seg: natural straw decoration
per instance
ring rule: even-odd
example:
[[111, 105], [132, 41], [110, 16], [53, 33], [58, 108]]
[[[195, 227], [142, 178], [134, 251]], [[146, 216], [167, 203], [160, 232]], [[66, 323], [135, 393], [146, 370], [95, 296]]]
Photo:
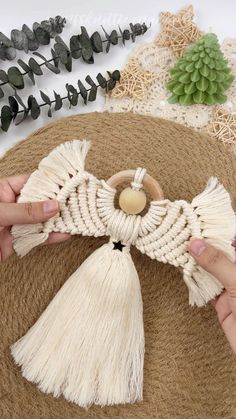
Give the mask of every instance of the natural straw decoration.
[[188, 45], [195, 42], [198, 38], [202, 36], [203, 34], [197, 27], [193, 22], [194, 13], [193, 12], [193, 6], [191, 5], [187, 7], [182, 9], [176, 14], [172, 14], [169, 12], [164, 12], [160, 13], [160, 24], [162, 29], [160, 33], [157, 37], [155, 41], [156, 45], [163, 47], [170, 47], [174, 53], [175, 57], [180, 57], [183, 53]]
[[142, 68], [136, 59], [131, 59], [121, 73], [120, 83], [117, 84], [112, 93], [112, 97], [117, 98], [121, 98], [125, 96], [139, 100], [142, 100], [144, 97], [148, 86], [151, 82], [157, 78], [156, 74], [149, 71], [143, 70]]
[[212, 136], [226, 145], [229, 145], [236, 146], [236, 114], [229, 113], [224, 109], [222, 107], [218, 107], [215, 111], [214, 116], [212, 122], [208, 125], [207, 130], [208, 133]]

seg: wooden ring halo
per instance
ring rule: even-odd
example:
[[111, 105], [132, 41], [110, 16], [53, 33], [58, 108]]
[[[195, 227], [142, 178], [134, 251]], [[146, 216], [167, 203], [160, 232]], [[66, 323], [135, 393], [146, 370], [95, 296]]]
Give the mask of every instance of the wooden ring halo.
[[[163, 191], [159, 183], [152, 177], [146, 173], [143, 180], [143, 188], [150, 193], [151, 196], [154, 201], [159, 200], [163, 200], [164, 196]], [[119, 185], [125, 182], [132, 182], [134, 179], [134, 175], [135, 177], [136, 170], [129, 169], [131, 170], [128, 170], [120, 171], [108, 179], [106, 183], [115, 190], [118, 185]]]

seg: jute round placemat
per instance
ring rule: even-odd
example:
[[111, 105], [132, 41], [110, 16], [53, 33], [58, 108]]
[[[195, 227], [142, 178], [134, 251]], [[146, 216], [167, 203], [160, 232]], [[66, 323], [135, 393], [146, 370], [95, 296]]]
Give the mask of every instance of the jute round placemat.
[[[52, 247], [38, 248], [22, 259], [13, 256], [0, 266], [0, 322], [1, 326], [0, 389], [0, 417], [5, 419], [114, 418], [158, 418], [162, 419], [189, 418], [211, 419], [236, 417], [235, 385], [236, 381], [236, 361], [220, 328], [213, 308], [210, 303], [205, 309], [189, 308], [187, 290], [179, 272], [173, 268], [151, 260], [134, 249], [132, 253], [140, 278], [144, 305], [144, 315], [146, 346], [144, 380], [144, 401], [138, 404], [103, 408], [93, 407], [86, 411], [60, 398], [56, 399], [42, 393], [32, 384], [27, 382], [14, 365], [8, 347], [25, 333], [36, 320], [68, 277], [76, 270], [83, 260], [106, 240], [77, 237], [65, 243]], [[41, 129], [7, 153], [0, 163], [0, 177], [33, 171], [41, 159], [58, 144], [76, 138], [84, 138], [92, 140], [92, 148], [87, 159], [87, 169], [97, 177], [106, 179], [116, 172], [127, 168], [146, 167], [147, 171], [159, 181], [168, 199], [190, 199], [201, 191], [211, 175], [217, 175], [230, 192], [236, 209], [236, 161], [234, 156], [228, 153], [222, 145], [187, 128], [164, 120], [132, 114], [93, 113], [75, 116], [60, 120]]]

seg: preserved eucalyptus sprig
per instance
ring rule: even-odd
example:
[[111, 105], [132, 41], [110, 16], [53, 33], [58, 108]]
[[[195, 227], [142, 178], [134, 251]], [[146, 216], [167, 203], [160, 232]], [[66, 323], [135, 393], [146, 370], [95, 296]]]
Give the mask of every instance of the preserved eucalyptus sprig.
[[56, 18], [49, 18], [49, 20], [45, 20], [40, 23], [35, 22], [31, 30], [26, 24], [23, 25], [21, 30], [15, 29], [11, 30], [11, 40], [0, 31], [0, 60], [14, 60], [17, 54], [16, 50], [24, 50], [27, 54], [29, 50], [31, 51], [36, 51], [40, 45], [47, 45], [50, 43], [50, 39], [54, 37], [62, 32], [66, 22], [66, 19], [59, 16], [54, 17]]
[[130, 39], [134, 42], [136, 37], [145, 33], [148, 29], [145, 23], [141, 24], [138, 23], [134, 24], [130, 23], [130, 28], [123, 30], [119, 27], [119, 33], [113, 29], [109, 35], [104, 28], [102, 28], [106, 39], [103, 39], [98, 31], [94, 32], [90, 38], [85, 27], [81, 27], [81, 33], [78, 35], [73, 35], [70, 39], [70, 44], [68, 47], [59, 35], [55, 36], [55, 40], [54, 49], [51, 49], [52, 58], [47, 59], [41, 54], [37, 52], [33, 53], [42, 60], [39, 64], [35, 58], [31, 57], [27, 63], [19, 58], [18, 63], [23, 70], [23, 71], [16, 66], [10, 67], [7, 72], [0, 70], [0, 98], [4, 98], [4, 92], [2, 88], [5, 85], [10, 85], [15, 89], [23, 89], [25, 85], [24, 78], [27, 75], [31, 80], [34, 85], [35, 83], [35, 75], [39, 76], [43, 75], [42, 67], [46, 67], [51, 71], [56, 74], [60, 73], [59, 64], [62, 64], [69, 73], [72, 69], [72, 58], [77, 59], [81, 58], [87, 63], [94, 64], [94, 53], [99, 53], [104, 51], [104, 45], [105, 47], [105, 52], [108, 53], [111, 45], [117, 45], [120, 39], [123, 44]]
[[[65, 100], [69, 101], [70, 107], [78, 104], [79, 97], [81, 97], [84, 103], [96, 101], [98, 88], [102, 88], [107, 92], [112, 90], [120, 79], [120, 72], [116, 70], [112, 72], [107, 71], [109, 78], [106, 78], [99, 72], [96, 77], [97, 83], [88, 75], [86, 76], [85, 80], [89, 87], [86, 87], [79, 79], [77, 83], [78, 87], [76, 87], [71, 84], [66, 84], [65, 88], [67, 92], [65, 96], [61, 97], [62, 96], [54, 91], [54, 99], [52, 99], [42, 91], [40, 91], [42, 102], [38, 103], [37, 99], [32, 95], [29, 96], [26, 104], [21, 98], [15, 90], [15, 94], [8, 97], [9, 105], [4, 105], [1, 110], [1, 129], [6, 132], [7, 132], [13, 120], [17, 126], [24, 121], [29, 114], [35, 121], [40, 115], [42, 107], [47, 106], [48, 108], [48, 116], [52, 117], [52, 111], [58, 111], [62, 107]], [[22, 118], [18, 116], [22, 114]]]

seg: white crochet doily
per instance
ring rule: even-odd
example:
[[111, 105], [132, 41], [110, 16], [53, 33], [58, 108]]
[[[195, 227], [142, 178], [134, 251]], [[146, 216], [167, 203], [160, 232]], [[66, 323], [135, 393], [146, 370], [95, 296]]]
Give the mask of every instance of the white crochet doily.
[[[156, 73], [157, 77], [148, 85], [143, 99], [140, 100], [125, 96], [121, 98], [112, 97], [112, 94], [106, 96], [105, 110], [111, 112], [131, 112], [165, 118], [193, 128], [199, 131], [208, 131], [208, 129], [216, 117], [216, 111], [220, 109], [231, 114], [236, 112], [236, 78], [227, 92], [228, 101], [223, 105], [217, 106], [198, 105], [184, 106], [169, 104], [167, 100], [170, 94], [165, 87], [166, 82], [170, 79], [169, 70], [175, 63], [177, 59], [169, 48], [158, 47], [154, 42], [143, 45], [136, 49], [130, 58], [135, 58], [144, 70]], [[232, 74], [236, 77], [236, 38], [226, 38], [221, 46], [222, 51], [228, 60], [232, 70]], [[232, 148], [236, 149], [236, 145], [231, 145]]]

